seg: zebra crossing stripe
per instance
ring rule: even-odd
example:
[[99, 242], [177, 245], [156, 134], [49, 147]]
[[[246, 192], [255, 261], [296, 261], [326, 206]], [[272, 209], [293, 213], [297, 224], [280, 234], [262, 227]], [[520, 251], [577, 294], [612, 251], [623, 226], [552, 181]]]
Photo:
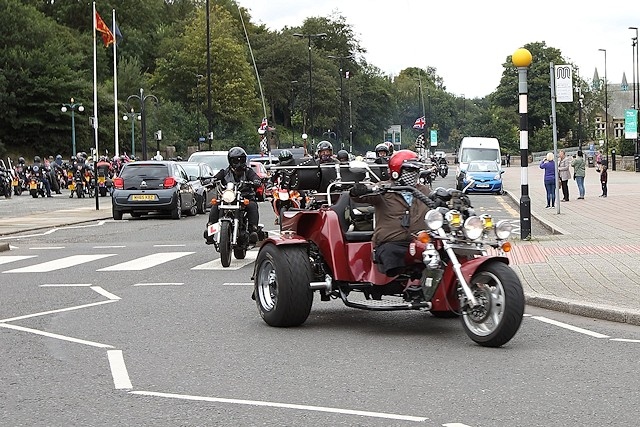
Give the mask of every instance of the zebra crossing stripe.
[[241, 268], [254, 262], [257, 256], [258, 251], [248, 251], [246, 254], [245, 259], [239, 260], [232, 257], [229, 267], [223, 267], [221, 263], [220, 258], [191, 268], [191, 270], [237, 270]]
[[0, 265], [2, 264], [6, 264], [12, 262], [18, 261], [35, 257], [38, 255], [19, 256], [15, 255], [17, 256], [1, 256], [0, 259]]
[[98, 271], [135, 271], [147, 269], [188, 255], [194, 254], [196, 252], [167, 252], [163, 253], [158, 253], [145, 256], [132, 260], [107, 267], [97, 270]]
[[26, 267], [5, 271], [2, 273], [28, 273], [49, 272], [66, 268], [94, 261], [104, 258], [117, 255], [115, 254], [98, 254], [94, 255], [74, 255]]

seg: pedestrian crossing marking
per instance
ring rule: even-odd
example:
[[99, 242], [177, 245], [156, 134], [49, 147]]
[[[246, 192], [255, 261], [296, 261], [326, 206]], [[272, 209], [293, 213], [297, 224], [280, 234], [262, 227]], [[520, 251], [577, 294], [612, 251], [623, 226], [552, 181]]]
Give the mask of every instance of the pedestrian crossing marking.
[[164, 253], [156, 253], [132, 260], [107, 267], [97, 270], [98, 271], [136, 271], [143, 270], [189, 255], [196, 253], [194, 252], [166, 252]]
[[229, 267], [223, 267], [219, 258], [201, 265], [191, 268], [191, 270], [237, 270], [245, 266], [254, 262], [257, 256], [258, 251], [248, 251], [244, 260], [238, 260], [232, 257]]
[[16, 269], [5, 271], [2, 273], [28, 273], [49, 272], [75, 266], [108, 257], [114, 256], [117, 254], [99, 254], [95, 255], [74, 255], [50, 261]]
[[0, 259], [0, 265], [22, 260], [37, 257], [37, 255], [32, 255], [22, 256], [16, 255], [14, 256], [1, 256]]

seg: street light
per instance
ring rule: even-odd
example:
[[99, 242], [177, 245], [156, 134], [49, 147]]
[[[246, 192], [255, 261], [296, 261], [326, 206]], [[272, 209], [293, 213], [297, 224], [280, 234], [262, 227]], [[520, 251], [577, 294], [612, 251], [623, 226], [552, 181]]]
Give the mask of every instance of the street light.
[[123, 115], [123, 120], [126, 121], [131, 120], [131, 125], [132, 129], [131, 134], [131, 153], [134, 158], [136, 154], [135, 149], [135, 121], [136, 119], [140, 121], [141, 119], [141, 115], [135, 112], [133, 108], [131, 108], [130, 112], [125, 113], [125, 115]]
[[202, 74], [196, 74], [195, 76], [197, 80], [196, 83], [196, 101], [197, 123], [197, 141], [198, 151], [202, 150], [201, 149], [201, 134], [202, 136], [200, 129], [200, 98], [199, 85], [200, 79], [204, 77]]
[[144, 92], [142, 88], [140, 88], [140, 95], [130, 95], [127, 99], [126, 103], [129, 108], [131, 99], [137, 99], [140, 104], [141, 127], [142, 135], [141, 139], [142, 141], [142, 160], [147, 160], [147, 150], [146, 127], [146, 111], [145, 104], [147, 100], [151, 99], [157, 104], [159, 103], [158, 99], [153, 95], [144, 95]]
[[295, 144], [294, 139], [293, 118], [294, 114], [294, 106], [295, 98], [294, 94], [295, 86], [298, 82], [297, 80], [293, 80], [289, 83], [291, 83], [291, 91], [290, 112], [290, 121], [291, 125], [292, 141], [292, 148]]
[[[632, 46], [634, 59], [633, 70], [634, 70], [633, 77], [634, 108], [636, 111], [636, 117], [638, 117], [638, 111], [640, 111], [640, 85], [638, 81], [640, 81], [640, 69], [638, 65], [639, 58], [638, 45], [638, 27], [629, 27], [629, 29], [635, 30], [635, 37], [632, 38]], [[634, 142], [634, 155], [635, 171], [640, 173], [640, 161], [639, 157], [640, 147], [640, 134], [637, 134], [636, 140]]]
[[344, 93], [343, 84], [343, 72], [344, 74], [343, 65], [343, 61], [347, 59], [352, 59], [355, 55], [351, 54], [346, 56], [341, 56], [329, 55], [328, 58], [335, 59], [339, 60], [340, 68], [339, 66], [340, 80], [340, 114], [339, 135], [341, 148], [344, 148], [344, 143], [343, 139], [344, 131], [344, 104], [343, 91]]
[[313, 129], [314, 125], [313, 118], [313, 100], [312, 77], [312, 71], [311, 48], [311, 38], [323, 38], [328, 35], [325, 33], [308, 34], [294, 33], [293, 36], [300, 38], [308, 37], [308, 47], [309, 69], [309, 109], [310, 131], [310, 135], [313, 144]]
[[75, 102], [74, 98], [70, 98], [70, 103], [64, 103], [60, 110], [64, 113], [71, 109], [72, 125], [72, 151], [71, 155], [74, 156], [76, 152], [76, 147], [75, 124], [75, 112], [76, 108], [79, 112], [84, 112], [84, 106], [80, 103]]
[[605, 100], [605, 158], [607, 162], [608, 167], [608, 92], [607, 85], [608, 87], [607, 74], [607, 53], [606, 49], [600, 49], [598, 50], [604, 52], [604, 60], [605, 74], [604, 78]]

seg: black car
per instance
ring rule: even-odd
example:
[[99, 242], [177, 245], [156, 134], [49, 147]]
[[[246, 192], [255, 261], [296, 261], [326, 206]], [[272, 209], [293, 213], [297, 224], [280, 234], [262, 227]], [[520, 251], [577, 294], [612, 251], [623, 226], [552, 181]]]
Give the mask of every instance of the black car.
[[180, 162], [180, 165], [185, 169], [196, 196], [197, 201], [198, 213], [204, 214], [211, 205], [211, 199], [215, 197], [217, 193], [213, 178], [215, 174], [209, 165], [203, 162]]
[[112, 196], [112, 211], [114, 220], [121, 220], [124, 213], [130, 213], [134, 218], [152, 212], [160, 212], [170, 214], [173, 219], [180, 219], [183, 212], [189, 215], [195, 215], [197, 211], [197, 201], [194, 190], [189, 181], [187, 174], [180, 164], [174, 161], [136, 161], [125, 164], [119, 174], [113, 181], [115, 189]]

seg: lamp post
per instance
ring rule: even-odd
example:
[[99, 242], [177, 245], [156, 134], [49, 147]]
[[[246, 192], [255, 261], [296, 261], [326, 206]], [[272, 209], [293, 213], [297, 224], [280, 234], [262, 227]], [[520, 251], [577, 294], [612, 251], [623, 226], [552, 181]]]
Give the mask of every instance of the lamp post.
[[200, 79], [204, 77], [202, 74], [195, 74], [196, 79], [196, 111], [197, 117], [196, 115], [197, 121], [197, 143], [198, 151], [202, 150], [201, 149], [201, 142], [200, 137], [201, 139], [200, 120], [200, 94], [199, 87]]
[[72, 126], [72, 151], [71, 156], [75, 155], [76, 151], [76, 146], [75, 123], [75, 114], [76, 108], [80, 112], [84, 112], [84, 106], [80, 103], [75, 102], [74, 98], [70, 98], [70, 103], [66, 103], [60, 108], [63, 113], [68, 111], [69, 109], [71, 110]]
[[352, 59], [355, 55], [351, 54], [346, 56], [341, 56], [329, 55], [328, 58], [335, 59], [339, 60], [340, 86], [340, 119], [338, 135], [339, 134], [341, 148], [344, 148], [344, 143], [343, 139], [344, 131], [344, 104], [343, 91], [344, 93], [343, 84], [343, 72], [344, 74], [343, 65], [343, 61], [348, 59]]
[[[633, 68], [634, 71], [633, 76], [634, 108], [636, 111], [636, 119], [638, 116], [638, 111], [640, 111], [640, 69], [638, 65], [639, 58], [638, 45], [638, 27], [629, 27], [629, 29], [635, 30], [635, 37], [632, 38], [632, 45], [634, 61]], [[634, 157], [635, 171], [640, 173], [640, 160], [639, 156], [640, 148], [640, 134], [637, 134], [636, 140], [634, 142]]]
[[303, 140], [304, 156], [306, 156], [308, 155], [307, 146], [307, 141], [308, 135], [305, 133], [304, 132], [301, 136], [302, 140]]
[[308, 48], [309, 70], [309, 113], [310, 127], [309, 132], [313, 144], [313, 129], [314, 125], [313, 118], [313, 100], [312, 77], [312, 68], [311, 45], [311, 38], [322, 38], [328, 35], [325, 33], [308, 34], [294, 33], [293, 36], [300, 38], [308, 38]]
[[125, 115], [123, 115], [123, 120], [126, 121], [131, 120], [131, 125], [132, 129], [131, 134], [131, 153], [134, 158], [136, 154], [135, 149], [135, 120], [141, 120], [141, 115], [135, 112], [133, 108], [131, 108], [130, 112], [125, 113]]
[[579, 95], [579, 113], [578, 134], [578, 139], [579, 151], [582, 151], [582, 114], [584, 106], [584, 96], [581, 91], [581, 87], [578, 87]]
[[294, 129], [293, 123], [294, 109], [295, 95], [294, 90], [295, 92], [295, 86], [298, 82], [297, 80], [293, 80], [289, 83], [291, 83], [291, 91], [290, 112], [290, 119], [292, 138], [292, 147], [293, 147], [295, 143], [294, 138]]
[[604, 59], [605, 75], [604, 79], [605, 99], [605, 158], [607, 162], [608, 167], [608, 126], [609, 128], [608, 121], [608, 90], [607, 85], [608, 87], [607, 72], [607, 53], [606, 49], [600, 49], [598, 50], [604, 52]]
[[532, 55], [527, 49], [521, 48], [514, 52], [512, 56], [512, 64], [517, 67], [518, 73], [519, 106], [520, 122], [520, 140], [521, 162], [521, 194], [519, 206], [520, 208], [520, 218], [521, 240], [530, 240], [531, 236], [531, 212], [530, 199], [528, 191], [528, 109], [528, 99], [527, 70], [532, 61]]
[[140, 104], [141, 127], [142, 137], [141, 136], [142, 144], [142, 160], [147, 160], [147, 152], [146, 119], [146, 110], [145, 105], [147, 100], [151, 99], [157, 104], [159, 103], [158, 99], [153, 95], [144, 95], [144, 92], [142, 88], [140, 88], [140, 95], [131, 95], [128, 97], [126, 102], [128, 107], [130, 106], [130, 101], [134, 99], [138, 100]]

